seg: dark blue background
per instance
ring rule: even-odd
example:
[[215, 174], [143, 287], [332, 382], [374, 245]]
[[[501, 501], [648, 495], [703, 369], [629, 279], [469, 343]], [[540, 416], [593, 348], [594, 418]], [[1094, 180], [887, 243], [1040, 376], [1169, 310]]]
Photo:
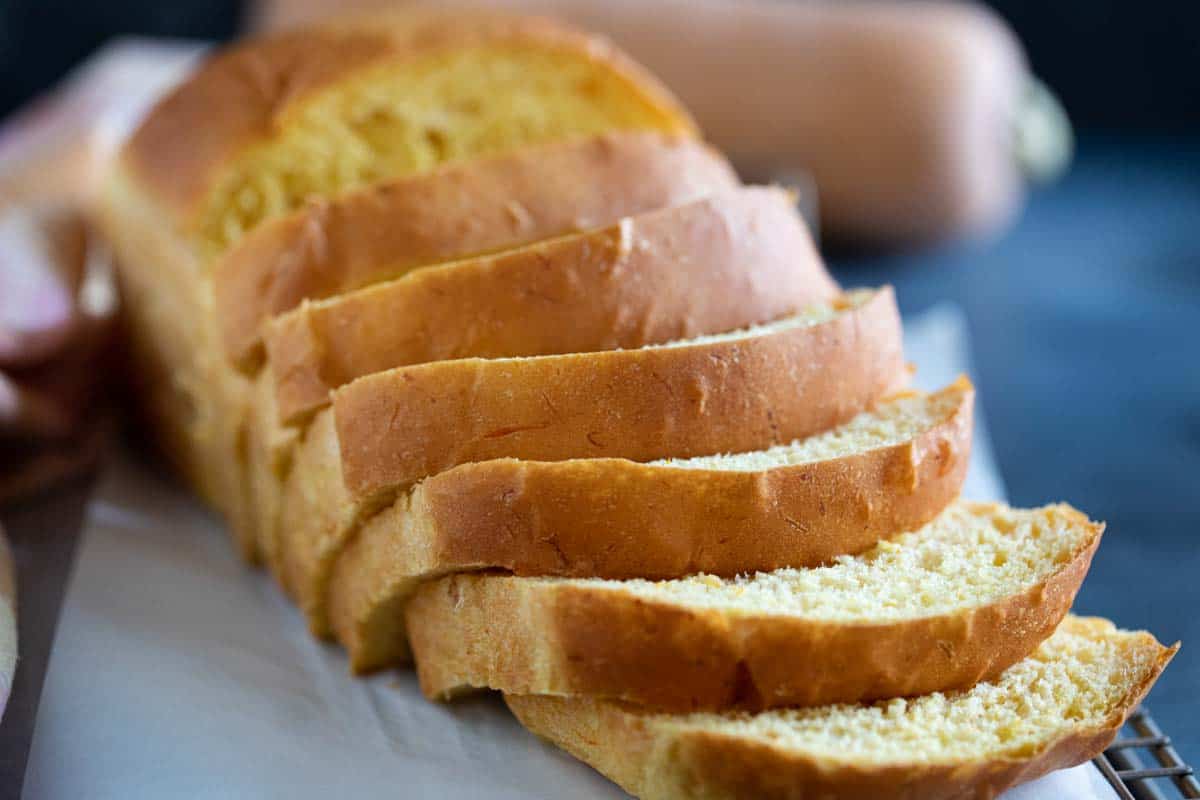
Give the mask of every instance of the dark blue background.
[[[1086, 129], [1175, 131], [1200, 128], [1200, 3], [1192, 0], [993, 0], [988, 3], [1011, 23], [1026, 46], [1033, 69], [1062, 95], [1077, 125]], [[107, 0], [101, 3], [72, 0], [0, 0], [0, 114], [11, 109], [43, 89], [112, 35], [126, 33], [211, 39], [226, 39], [237, 30], [244, 4], [238, 0]]]
[[[993, 4], [1014, 26], [1029, 50], [1032, 67], [1060, 94], [1082, 135], [1077, 165], [1061, 184], [1036, 193], [1019, 224], [998, 241], [888, 258], [834, 258], [838, 277], [847, 285], [894, 282], [906, 314], [951, 298], [969, 313], [981, 397], [1013, 503], [1029, 505], [1065, 498], [1110, 525], [1078, 606], [1083, 611], [1111, 616], [1123, 625], [1148, 627], [1165, 640], [1185, 639], [1185, 647], [1152, 696], [1153, 710], [1190, 760], [1200, 760], [1195, 688], [1200, 680], [1200, 548], [1200, 222], [1200, 3], [1193, 0], [996, 0]], [[28, 99], [115, 32], [223, 38], [235, 31], [239, 4], [230, 0], [112, 0], [103, 4], [55, 0], [0, 0], [0, 113]]]

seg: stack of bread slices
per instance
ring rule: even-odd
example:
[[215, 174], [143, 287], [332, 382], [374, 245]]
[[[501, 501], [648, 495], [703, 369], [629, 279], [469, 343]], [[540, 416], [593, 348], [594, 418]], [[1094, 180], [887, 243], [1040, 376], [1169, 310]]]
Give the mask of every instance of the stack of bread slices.
[[1091, 757], [1104, 746], [1174, 653], [1146, 635], [1067, 615], [1103, 529], [1065, 504], [1027, 510], [957, 500], [969, 459], [974, 391], [965, 378], [930, 395], [908, 390], [897, 304], [889, 287], [843, 291], [828, 275], [785, 190], [741, 184], [665, 89], [606, 42], [544, 19], [433, 12], [351, 20], [240, 44], [213, 57], [152, 111], [121, 153], [96, 214], [117, 252], [144, 413], [164, 453], [203, 497], [226, 516], [242, 555], [267, 567], [304, 612], [315, 635], [340, 640], [358, 672], [413, 662], [431, 699], [484, 687], [502, 691], [519, 720], [642, 797], [992, 797], [1009, 785]]

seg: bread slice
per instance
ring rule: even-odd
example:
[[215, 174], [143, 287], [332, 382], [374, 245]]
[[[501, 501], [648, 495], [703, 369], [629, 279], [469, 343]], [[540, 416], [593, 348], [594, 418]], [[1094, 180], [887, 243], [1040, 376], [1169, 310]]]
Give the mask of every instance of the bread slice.
[[352, 667], [360, 672], [404, 661], [408, 654], [402, 616], [405, 603], [423, 580], [455, 572], [497, 567], [521, 575], [667, 579], [701, 572], [727, 576], [788, 566], [816, 566], [840, 555], [858, 553], [883, 538], [921, 527], [957, 496], [965, 474], [970, 450], [973, 389], [965, 378], [933, 395], [912, 393], [893, 398], [826, 433], [763, 451], [641, 464], [619, 459], [536, 462], [507, 459], [464, 465], [427, 479], [365, 524], [338, 560], [330, 586], [330, 617], [335, 634], [348, 650]]
[[907, 377], [901, 350], [901, 330], [891, 287], [876, 290], [858, 290], [781, 320], [733, 332], [628, 350], [537, 357], [446, 361], [394, 369], [361, 378], [335, 391], [333, 405], [345, 486], [354, 498], [369, 499], [461, 463], [504, 457], [556, 460], [577, 457], [619, 457], [644, 460], [756, 449], [819, 432], [849, 419]]
[[308, 303], [268, 324], [265, 338], [283, 423], [298, 423], [328, 403], [331, 391], [357, 378], [404, 365], [474, 356], [488, 358], [582, 352], [643, 346], [768, 321], [838, 295], [795, 210], [793, 196], [777, 188], [753, 187], [729, 190], [694, 202], [627, 218], [603, 228], [489, 256], [420, 269], [401, 278], [317, 303]]
[[602, 227], [625, 217], [684, 203], [738, 186], [738, 179], [722, 156], [695, 139], [649, 132], [617, 131], [597, 136], [522, 148], [513, 153], [444, 166], [428, 174], [395, 179], [363, 187], [330, 200], [311, 199], [297, 211], [259, 226], [238, 242], [214, 267], [215, 302], [227, 355], [243, 368], [254, 367], [261, 358], [259, 327], [264, 320], [295, 308], [303, 300], [325, 298], [403, 274], [418, 267], [508, 249], [555, 236]]
[[872, 705], [837, 705], [806, 709], [745, 713], [666, 715], [594, 699], [526, 696], [505, 699], [525, 727], [570, 752], [642, 800], [762, 798], [836, 798], [840, 800], [990, 800], [1008, 788], [1058, 769], [1082, 763], [1104, 751], [1179, 647], [1164, 648], [1149, 633], [1120, 631], [1105, 619], [1068, 617], [1034, 654], [989, 681], [960, 692], [880, 701]]
[[453, 575], [420, 588], [407, 606], [406, 622], [422, 688], [431, 697], [446, 697], [471, 687], [489, 687], [517, 694], [581, 695], [620, 700], [671, 711], [741, 707], [758, 708], [850, 702], [963, 688], [994, 675], [1031, 652], [1052, 631], [1070, 607], [1100, 539], [1102, 528], [1066, 505], [1019, 511], [997, 505], [959, 502], [922, 528], [817, 569], [786, 569], [728, 579], [705, 575], [670, 581], [529, 578], [482, 574]]
[[281, 522], [286, 584], [308, 615], [313, 631], [327, 635], [326, 590], [333, 563], [358, 523], [387, 505], [416, 481], [465, 463], [503, 457], [545, 460], [615, 456], [639, 461], [763, 448], [812, 434], [844, 422], [907, 380], [901, 349], [901, 328], [892, 291], [887, 289], [854, 292], [780, 321], [735, 332], [630, 350], [524, 358], [443, 361], [392, 370], [362, 378], [336, 391], [332, 408], [317, 414], [297, 449], [286, 485]]
[[244, 447], [242, 421], [251, 386], [244, 378], [231, 372], [216, 346], [216, 331], [211, 306], [211, 285], [198, 267], [192, 248], [175, 233], [160, 209], [145, 193], [135, 188], [120, 169], [112, 177], [93, 215], [113, 251], [122, 298], [121, 320], [131, 362], [129, 373], [134, 387], [129, 396], [142, 416], [141, 429], [198, 494], [226, 517], [240, 554], [251, 562], [257, 558], [253, 521], [255, 508], [249, 500], [239, 464]]
[[580, 138], [614, 129], [653, 130], [682, 135], [694, 135], [694, 125], [664, 87], [603, 40], [545, 19], [460, 10], [429, 10], [345, 19], [308, 29], [259, 38], [221, 51], [157, 106], [134, 135], [125, 153], [127, 167], [171, 213], [207, 258], [217, 255], [259, 223], [297, 208], [308, 196], [328, 196], [384, 178], [426, 172], [440, 164], [510, 150], [526, 144]]

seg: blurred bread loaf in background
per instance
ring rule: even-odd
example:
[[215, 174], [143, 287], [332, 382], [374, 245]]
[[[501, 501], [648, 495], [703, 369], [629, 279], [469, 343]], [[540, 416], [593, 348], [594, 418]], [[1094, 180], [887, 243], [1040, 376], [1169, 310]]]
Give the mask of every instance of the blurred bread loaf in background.
[[[1000, 17], [981, 4], [948, 0], [862, 0], [858, 2], [742, 0], [469, 0], [458, 5], [554, 15], [609, 37], [659, 76], [693, 113], [708, 139], [728, 153], [745, 177], [761, 180], [796, 171], [808, 172], [817, 191], [822, 232], [840, 242], [869, 247], [905, 246], [993, 234], [1005, 227], [1021, 207], [1027, 183], [1055, 177], [1071, 158], [1071, 127], [1054, 97], [1031, 75], [1020, 43]], [[335, 8], [317, 0], [267, 0], [260, 5], [254, 23], [266, 31], [327, 17]], [[336, 6], [337, 11], [422, 6], [420, 0], [353, 0]]]

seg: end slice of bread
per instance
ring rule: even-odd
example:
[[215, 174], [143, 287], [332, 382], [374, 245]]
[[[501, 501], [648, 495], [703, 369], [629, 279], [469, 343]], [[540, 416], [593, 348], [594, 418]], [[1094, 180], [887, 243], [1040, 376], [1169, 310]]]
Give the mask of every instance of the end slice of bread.
[[534, 578], [481, 574], [458, 574], [420, 587], [407, 607], [406, 621], [422, 687], [431, 698], [446, 697], [475, 686], [519, 694], [582, 695], [621, 700], [672, 711], [736, 707], [760, 708], [850, 702], [963, 688], [994, 675], [1030, 653], [1067, 614], [1101, 538], [1102, 527], [1064, 504], [1025, 511], [992, 504], [958, 502], [920, 529], [820, 568], [779, 570], [727, 579], [706, 575], [668, 581]]
[[250, 40], [217, 53], [154, 108], [123, 150], [123, 163], [176, 219], [176, 224], [210, 260], [263, 221], [294, 210], [309, 196], [329, 196], [385, 178], [428, 172], [441, 164], [509, 151], [530, 144], [585, 137], [613, 130], [651, 130], [693, 136], [695, 126], [663, 86], [607, 42], [551, 20], [478, 11], [428, 9], [337, 20], [310, 28]]
[[506, 696], [509, 707], [527, 728], [586, 762], [641, 800], [762, 798], [837, 798], [841, 800], [990, 800], [1012, 786], [1085, 761], [1103, 752], [1179, 647], [1164, 648], [1149, 633], [1120, 631], [1105, 619], [1068, 617], [1036, 652], [993, 679], [960, 692], [879, 701], [870, 705], [839, 705], [771, 712], [669, 715], [646, 712], [627, 705], [593, 699], [527, 696]]
[[736, 331], [636, 349], [521, 358], [465, 359], [403, 367], [359, 379], [335, 392], [333, 407], [317, 414], [305, 430], [286, 481], [280, 527], [287, 585], [307, 613], [314, 631], [327, 636], [326, 588], [335, 560], [357, 527], [418, 481], [462, 464], [508, 457], [549, 461], [610, 456], [644, 462], [673, 455], [687, 456], [754, 450], [808, 436], [841, 424], [905, 384], [908, 374], [902, 355], [900, 322], [891, 288], [853, 292], [775, 322]]
[[358, 672], [402, 662], [407, 654], [403, 607], [421, 582], [449, 573], [496, 568], [522, 575], [668, 579], [702, 572], [727, 576], [788, 566], [817, 566], [837, 556], [860, 552], [884, 538], [921, 527], [957, 496], [968, 466], [974, 389], [965, 378], [935, 394], [910, 393], [890, 399], [825, 433], [762, 451], [640, 464], [619, 458], [541, 462], [507, 459], [463, 465], [424, 481], [390, 507], [370, 518], [338, 560], [329, 591], [331, 624]]
[[625, 217], [607, 226], [490, 255], [421, 268], [396, 279], [315, 303], [307, 303], [265, 325], [264, 336], [283, 424], [298, 424], [329, 403], [330, 392], [360, 377], [407, 365], [474, 357], [489, 358], [542, 355], [633, 348], [766, 322], [837, 296], [840, 291], [825, 269], [787, 191], [772, 187], [747, 187], [728, 190], [677, 206]]

